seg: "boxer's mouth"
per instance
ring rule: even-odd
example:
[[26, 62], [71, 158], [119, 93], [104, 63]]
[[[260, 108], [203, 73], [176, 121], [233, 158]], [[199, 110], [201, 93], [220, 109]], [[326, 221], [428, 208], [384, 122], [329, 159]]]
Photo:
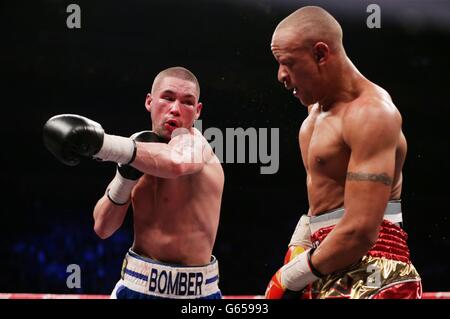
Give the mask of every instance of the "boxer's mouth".
[[288, 85], [289, 84], [285, 81], [284, 80], [284, 84], [285, 88], [289, 91], [293, 91], [292, 92], [295, 97], [298, 92], [298, 88], [296, 87], [295, 87]]
[[290, 91], [291, 91], [294, 96], [297, 96], [297, 94], [299, 91], [297, 87], [289, 87], [291, 88], [286, 88]]
[[178, 121], [174, 120], [175, 119], [171, 119], [167, 121], [166, 120], [166, 124], [170, 126], [170, 127], [177, 128], [180, 126]]

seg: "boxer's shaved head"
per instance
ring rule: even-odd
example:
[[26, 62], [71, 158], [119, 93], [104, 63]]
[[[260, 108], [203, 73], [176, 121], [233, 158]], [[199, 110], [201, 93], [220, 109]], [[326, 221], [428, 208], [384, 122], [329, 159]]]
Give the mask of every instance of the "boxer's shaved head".
[[287, 31], [292, 32], [298, 42], [297, 44], [302, 46], [306, 45], [311, 47], [318, 42], [324, 42], [329, 46], [331, 50], [337, 52], [343, 49], [342, 39], [343, 37], [342, 28], [335, 18], [322, 8], [314, 6], [306, 6], [294, 12], [279, 23], [275, 30], [275, 34], [281, 31]]
[[152, 96], [156, 90], [157, 90], [159, 85], [161, 82], [161, 80], [167, 77], [172, 77], [180, 79], [189, 81], [195, 84], [196, 87], [197, 99], [198, 100], [200, 96], [200, 86], [198, 81], [196, 77], [192, 72], [185, 68], [181, 67], [171, 67], [160, 72], [155, 78], [153, 82], [151, 94], [152, 92]]

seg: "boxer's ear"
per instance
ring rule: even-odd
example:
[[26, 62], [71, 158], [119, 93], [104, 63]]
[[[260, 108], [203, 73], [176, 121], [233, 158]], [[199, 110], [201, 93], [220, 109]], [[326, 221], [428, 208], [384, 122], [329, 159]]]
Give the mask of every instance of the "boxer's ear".
[[200, 102], [199, 102], [196, 107], [196, 111], [195, 120], [196, 120], [200, 117], [201, 111], [203, 107], [202, 103]]
[[328, 59], [329, 55], [329, 48], [327, 44], [323, 42], [317, 42], [314, 46], [313, 50], [315, 59], [317, 64], [321, 65], [326, 63]]
[[150, 111], [151, 113], [151, 107], [152, 97], [150, 93], [148, 93], [145, 100], [145, 107], [149, 113]]

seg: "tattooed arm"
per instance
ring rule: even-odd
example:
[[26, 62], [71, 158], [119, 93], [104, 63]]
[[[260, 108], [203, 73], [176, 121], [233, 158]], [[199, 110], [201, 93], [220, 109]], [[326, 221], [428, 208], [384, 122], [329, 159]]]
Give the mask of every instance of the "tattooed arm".
[[351, 153], [347, 171], [344, 199], [345, 214], [333, 230], [326, 238], [312, 256], [312, 262], [321, 273], [326, 274], [343, 269], [359, 260], [373, 246], [377, 239], [380, 225], [383, 219], [384, 211], [390, 196], [395, 166], [395, 154], [401, 130], [401, 117], [394, 105], [381, 102], [372, 106], [364, 106], [357, 109], [349, 110], [343, 121], [343, 134], [344, 142], [351, 148]]

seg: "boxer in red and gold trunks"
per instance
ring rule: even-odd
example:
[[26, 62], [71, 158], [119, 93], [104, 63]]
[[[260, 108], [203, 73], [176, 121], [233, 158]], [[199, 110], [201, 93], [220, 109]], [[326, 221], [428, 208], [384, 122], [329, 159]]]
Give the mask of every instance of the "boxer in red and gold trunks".
[[309, 6], [299, 9], [279, 23], [272, 37], [271, 49], [279, 65], [278, 79], [304, 105], [308, 107], [308, 115], [300, 128], [299, 139], [302, 158], [307, 174], [307, 185], [309, 204], [309, 214], [302, 216], [292, 237], [284, 265], [273, 277], [266, 290], [266, 298], [281, 298], [300, 294], [301, 298], [421, 298], [422, 292], [421, 279], [410, 259], [406, 232], [401, 228], [402, 220], [401, 202], [402, 170], [406, 155], [407, 143], [402, 131], [402, 117], [386, 91], [363, 76], [348, 58], [342, 43], [342, 30], [338, 22], [322, 8]]

